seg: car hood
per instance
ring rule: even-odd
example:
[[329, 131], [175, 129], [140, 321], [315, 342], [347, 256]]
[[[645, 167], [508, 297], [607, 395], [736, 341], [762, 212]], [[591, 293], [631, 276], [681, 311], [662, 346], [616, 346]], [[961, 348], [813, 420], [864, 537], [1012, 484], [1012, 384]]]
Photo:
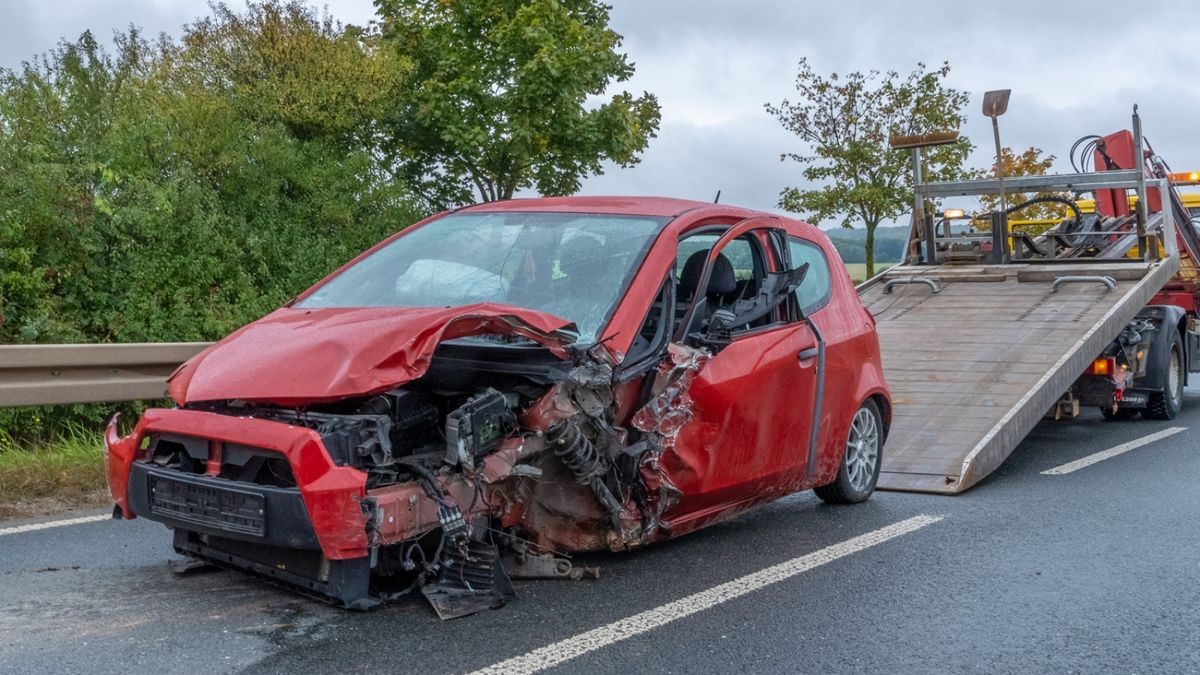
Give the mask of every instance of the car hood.
[[178, 404], [239, 399], [289, 405], [325, 402], [380, 393], [420, 377], [428, 368], [437, 344], [450, 339], [486, 334], [520, 336], [545, 346], [561, 358], [568, 358], [563, 348], [576, 338], [572, 322], [541, 312], [491, 302], [451, 308], [395, 308], [391, 307], [303, 309], [284, 307], [242, 328], [188, 360], [169, 379], [169, 394]]

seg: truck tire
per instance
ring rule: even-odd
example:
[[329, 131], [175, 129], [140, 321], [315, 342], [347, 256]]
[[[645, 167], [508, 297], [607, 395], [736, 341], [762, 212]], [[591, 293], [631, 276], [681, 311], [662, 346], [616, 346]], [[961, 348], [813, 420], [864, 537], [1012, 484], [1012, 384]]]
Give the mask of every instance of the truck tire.
[[880, 474], [884, 438], [882, 420], [878, 407], [872, 400], [867, 400], [856, 412], [852, 419], [844, 451], [835, 482], [814, 488], [815, 494], [826, 503], [849, 504], [865, 501], [873, 493]]
[[1182, 340], [1178, 332], [1173, 330], [1173, 336], [1166, 349], [1159, 357], [1165, 360], [1163, 374], [1163, 390], [1149, 395], [1144, 415], [1147, 419], [1162, 420], [1173, 420], [1182, 408], [1185, 359]]

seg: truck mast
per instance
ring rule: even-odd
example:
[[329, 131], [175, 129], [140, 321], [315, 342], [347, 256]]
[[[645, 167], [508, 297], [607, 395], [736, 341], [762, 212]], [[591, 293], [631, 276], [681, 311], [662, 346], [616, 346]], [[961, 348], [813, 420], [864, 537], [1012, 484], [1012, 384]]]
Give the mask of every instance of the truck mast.
[[[878, 486], [883, 489], [954, 493], [967, 489], [997, 468], [1042, 417], [1071, 418], [1083, 407], [1097, 407], [1107, 419], [1172, 419], [1179, 411], [1188, 372], [1196, 372], [1200, 341], [1195, 322], [1200, 299], [1200, 237], [1165, 164], [1145, 143], [1136, 105], [1130, 130], [1080, 139], [1071, 152], [1092, 160], [1093, 169], [1066, 174], [933, 182], [922, 181], [922, 148], [955, 140], [956, 132], [892, 139], [893, 147], [912, 150], [914, 200], [907, 259], [857, 287], [864, 304], [876, 318], [887, 377], [895, 400], [895, 417]], [[934, 215], [934, 204], [942, 199], [999, 195], [1000, 208], [984, 215], [986, 230], [954, 231], [952, 220], [968, 218], [959, 208]], [[1060, 202], [1073, 214], [1041, 233], [1010, 226], [1010, 218], [1036, 203]], [[1082, 214], [1075, 201], [1090, 192], [1096, 198], [1096, 213]], [[985, 113], [995, 119], [1007, 104], [985, 96]], [[1041, 192], [1040, 196], [1013, 204], [1012, 195]]]
[[[1168, 180], [1169, 186], [1167, 196], [1172, 216], [1177, 225], [1180, 254], [1180, 272], [1152, 299], [1151, 304], [1166, 304], [1182, 307], [1192, 317], [1196, 317], [1200, 294], [1200, 235], [1177, 187], [1177, 179], [1185, 176], [1171, 172], [1166, 160], [1156, 153], [1149, 141], [1143, 138], [1145, 147], [1140, 164], [1134, 134], [1127, 130], [1122, 130], [1103, 137], [1085, 136], [1073, 144], [1071, 161], [1074, 166], [1074, 153], [1077, 147], [1084, 153], [1091, 151], [1094, 170], [1099, 172], [1143, 169], [1149, 179]], [[1096, 191], [1096, 211], [1107, 218], [1127, 217], [1138, 206], [1122, 190], [1109, 189]], [[1163, 196], [1159, 188], [1148, 188], [1147, 193], [1146, 208], [1149, 213], [1161, 212], [1163, 208]]]

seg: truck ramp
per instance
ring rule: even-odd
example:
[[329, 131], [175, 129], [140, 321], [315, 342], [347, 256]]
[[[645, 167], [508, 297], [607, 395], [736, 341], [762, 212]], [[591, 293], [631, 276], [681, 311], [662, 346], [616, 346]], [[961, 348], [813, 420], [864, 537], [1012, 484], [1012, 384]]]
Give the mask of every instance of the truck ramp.
[[1044, 264], [899, 266], [860, 286], [861, 301], [876, 318], [884, 369], [894, 402], [893, 420], [884, 452], [879, 489], [953, 494], [966, 490], [998, 467], [1095, 358], [1179, 268], [1178, 254], [1158, 261], [1100, 261], [1075, 264]]

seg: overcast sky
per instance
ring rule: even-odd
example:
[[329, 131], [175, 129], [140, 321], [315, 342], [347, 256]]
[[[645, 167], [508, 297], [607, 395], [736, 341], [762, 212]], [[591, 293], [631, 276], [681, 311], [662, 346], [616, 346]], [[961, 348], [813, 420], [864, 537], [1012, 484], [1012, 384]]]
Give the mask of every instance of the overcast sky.
[[[637, 75], [624, 86], [633, 92], [650, 91], [658, 95], [664, 116], [661, 128], [637, 168], [611, 170], [586, 182], [583, 191], [594, 194], [655, 194], [709, 200], [722, 189], [722, 202], [772, 210], [783, 187], [799, 183], [799, 165], [779, 162], [779, 153], [804, 149], [763, 110], [763, 104], [793, 96], [797, 60], [806, 55], [819, 72], [875, 69], [909, 71], [918, 62], [952, 64], [950, 84], [973, 94], [964, 131], [976, 144], [973, 165], [988, 166], [991, 144], [989, 121], [977, 112], [983, 90], [1011, 87], [1013, 97], [1001, 127], [1004, 143], [1019, 149], [1033, 145], [1059, 157], [1057, 170], [1069, 170], [1065, 156], [1076, 137], [1091, 133], [1105, 134], [1128, 126], [1132, 104], [1139, 103], [1147, 137], [1176, 170], [1200, 169], [1200, 138], [1196, 133], [1200, 96], [1200, 24], [1189, 20], [1185, 2], [1072, 2], [1008, 0], [1004, 3], [927, 0], [921, 2], [765, 0], [611, 0], [613, 29], [625, 36], [624, 48], [636, 65]], [[0, 0], [0, 66], [11, 67], [89, 28], [101, 39], [132, 23], [151, 33], [178, 34], [181, 25], [208, 11], [205, 3], [181, 0]], [[324, 6], [341, 22], [363, 24], [374, 18], [371, 0], [332, 0]]]

